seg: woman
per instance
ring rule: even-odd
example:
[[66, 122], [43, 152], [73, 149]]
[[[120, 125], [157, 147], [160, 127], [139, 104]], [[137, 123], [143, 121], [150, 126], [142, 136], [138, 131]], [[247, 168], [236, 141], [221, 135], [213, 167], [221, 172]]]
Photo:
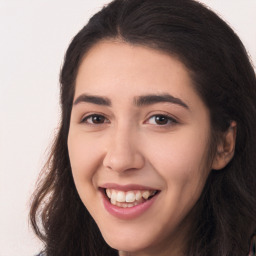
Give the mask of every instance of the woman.
[[68, 48], [60, 77], [62, 114], [61, 125], [40, 183], [34, 197], [30, 215], [34, 231], [45, 243], [46, 256], [71, 255], [190, 255], [209, 255], [236, 256], [248, 255], [251, 239], [256, 229], [255, 165], [256, 153], [256, 87], [255, 74], [241, 42], [228, 25], [212, 12], [197, 2], [190, 0], [115, 0], [91, 18], [89, 22], [75, 37]]

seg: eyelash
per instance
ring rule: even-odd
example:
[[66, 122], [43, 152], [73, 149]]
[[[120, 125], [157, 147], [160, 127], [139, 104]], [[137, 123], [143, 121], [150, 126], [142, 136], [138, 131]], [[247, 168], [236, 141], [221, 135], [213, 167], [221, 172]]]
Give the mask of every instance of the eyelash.
[[[82, 118], [81, 123], [84, 123], [90, 125], [100, 125], [106, 122], [105, 121], [106, 120], [108, 119], [103, 115], [99, 114], [93, 114], [83, 117], [83, 120]], [[104, 122], [102, 123], [93, 123], [93, 117], [94, 118], [102, 118], [104, 119]], [[92, 121], [90, 122], [88, 122], [88, 121], [91, 117]], [[106, 123], [109, 123], [109, 119], [108, 122]]]
[[[154, 121], [156, 125], [161, 126], [168, 126], [177, 124], [179, 122], [176, 119], [171, 116], [164, 114], [156, 114], [154, 115], [153, 115], [149, 118], [147, 119], [147, 123], [149, 123], [149, 120], [153, 118], [154, 118], [155, 121]], [[160, 119], [158, 118], [164, 119], [164, 122], [167, 122], [163, 124], [157, 124], [156, 118]]]
[[[145, 123], [148, 124], [150, 124], [150, 120], [153, 119], [154, 119], [154, 123], [153, 125], [161, 126], [164, 127], [173, 125], [178, 124], [178, 121], [174, 118], [171, 116], [164, 114], [156, 114], [154, 115], [153, 115], [148, 118]], [[105, 123], [110, 123], [110, 122], [104, 115], [98, 114], [90, 114], [92, 115], [85, 116], [81, 121], [81, 123], [84, 123], [88, 125], [101, 125]], [[161, 121], [165, 122], [161, 124], [157, 123], [156, 117], [159, 121], [159, 119], [163, 119], [159, 122], [163, 122]], [[94, 123], [94, 119], [96, 122], [97, 118], [99, 122]], [[100, 121], [99, 119], [100, 117]], [[89, 120], [91, 121], [88, 121]]]

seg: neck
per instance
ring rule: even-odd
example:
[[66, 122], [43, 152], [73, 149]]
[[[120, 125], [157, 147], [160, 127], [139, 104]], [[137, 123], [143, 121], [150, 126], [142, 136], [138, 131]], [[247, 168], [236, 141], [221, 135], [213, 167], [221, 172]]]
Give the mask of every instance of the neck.
[[184, 256], [184, 253], [180, 252], [182, 251], [174, 250], [172, 251], [170, 250], [162, 252], [159, 254], [159, 252], [156, 253], [151, 251], [152, 252], [131, 252], [119, 251], [119, 256], [156, 256], [154, 255], [163, 256]]

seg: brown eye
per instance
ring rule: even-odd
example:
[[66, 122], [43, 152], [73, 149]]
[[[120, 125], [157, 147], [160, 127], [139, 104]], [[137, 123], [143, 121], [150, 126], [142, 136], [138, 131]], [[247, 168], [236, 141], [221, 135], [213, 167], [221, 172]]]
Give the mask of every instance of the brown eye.
[[164, 125], [168, 123], [169, 119], [165, 116], [155, 116], [155, 122], [159, 125]]
[[84, 118], [83, 117], [82, 123], [95, 124], [102, 124], [106, 122], [108, 120], [102, 115], [93, 114], [93, 115], [88, 116]]
[[151, 116], [148, 121], [149, 124], [160, 125], [168, 125], [177, 123], [177, 121], [173, 118], [169, 116], [165, 115], [153, 115], [155, 116]]

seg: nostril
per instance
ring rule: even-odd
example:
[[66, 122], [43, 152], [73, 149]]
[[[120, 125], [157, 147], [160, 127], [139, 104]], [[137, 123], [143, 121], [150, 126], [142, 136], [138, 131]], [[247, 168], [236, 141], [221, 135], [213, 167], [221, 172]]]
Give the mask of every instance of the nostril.
[[118, 142], [117, 145], [114, 141], [112, 145], [106, 149], [106, 152], [103, 161], [103, 166], [109, 170], [115, 171], [118, 172], [122, 172], [130, 170], [138, 170], [144, 167], [145, 161], [144, 157], [141, 151], [137, 148], [137, 144], [133, 146], [131, 146], [132, 142], [126, 143]]

